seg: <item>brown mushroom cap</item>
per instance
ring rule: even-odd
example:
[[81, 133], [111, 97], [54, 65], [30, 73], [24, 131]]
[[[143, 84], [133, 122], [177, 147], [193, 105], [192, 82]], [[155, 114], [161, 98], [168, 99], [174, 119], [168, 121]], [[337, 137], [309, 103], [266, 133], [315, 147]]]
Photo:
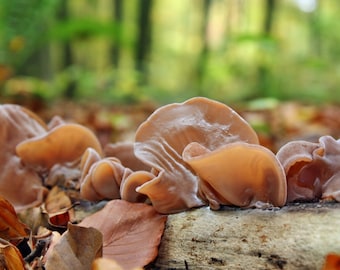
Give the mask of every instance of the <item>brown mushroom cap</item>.
[[317, 199], [332, 199], [340, 202], [340, 141], [335, 139], [330, 136], [323, 136], [319, 138], [319, 143], [314, 143], [303, 141], [293, 141], [281, 147], [277, 154], [279, 161], [285, 166], [288, 190], [288, 202], [299, 200], [310, 201]]
[[97, 151], [90, 147], [86, 149], [82, 156], [80, 161], [81, 179], [80, 184], [83, 178], [84, 179], [85, 177], [88, 173], [92, 165], [103, 158], [97, 153]]
[[45, 168], [50, 169], [55, 164], [75, 161], [81, 157], [87, 148], [91, 147], [92, 148], [102, 155], [102, 148], [96, 136], [90, 129], [78, 124], [61, 124], [52, 129], [46, 134], [26, 140], [17, 145], [16, 150], [17, 155], [19, 156], [25, 165], [36, 168]]
[[205, 196], [208, 200], [213, 209], [219, 208], [219, 205], [233, 205], [243, 207], [248, 207], [261, 206], [265, 204], [276, 206], [281, 206], [285, 205], [287, 192], [285, 175], [282, 166], [271, 151], [260, 145], [250, 144], [242, 142], [236, 142], [221, 147], [213, 151], [211, 151], [197, 143], [191, 143], [183, 150], [183, 160], [188, 163], [198, 175], [201, 181], [201, 194]]
[[136, 191], [140, 186], [156, 177], [155, 176], [155, 175], [147, 171], [135, 171], [137, 172], [133, 172], [125, 178], [123, 180], [121, 184], [120, 189], [121, 198], [130, 202], [145, 202], [147, 198], [146, 196]]
[[[278, 159], [282, 165], [285, 171], [287, 182], [287, 201], [290, 202], [298, 200], [307, 200], [315, 198], [316, 195], [314, 191], [314, 177], [309, 177], [310, 181], [303, 180], [298, 177], [301, 170], [307, 165], [313, 163], [313, 152], [317, 150], [318, 151], [322, 151], [319, 144], [306, 141], [298, 140], [300, 141], [293, 141], [289, 142], [280, 148], [276, 155]], [[322, 191], [318, 188], [318, 194]], [[317, 195], [321, 197], [321, 194]]]
[[105, 199], [116, 199], [120, 198], [120, 187], [122, 180], [132, 173], [131, 169], [126, 168], [122, 165], [118, 159], [114, 158], [104, 158], [92, 164], [87, 174], [83, 175], [84, 179], [81, 179], [80, 193], [83, 198], [89, 200], [93, 201], [97, 201]]
[[18, 105], [7, 104], [5, 105], [0, 105], [0, 141], [2, 148], [0, 154], [1, 165], [0, 166], [0, 194], [12, 203], [16, 211], [20, 211], [26, 208], [38, 205], [42, 202], [43, 198], [47, 191], [47, 189], [43, 187], [41, 179], [37, 173], [31, 169], [22, 166], [20, 159], [16, 156], [15, 149], [17, 144], [27, 139], [45, 134], [47, 131], [47, 127], [43, 121], [34, 113]]
[[183, 161], [182, 156], [183, 149], [191, 142], [197, 142], [208, 149], [213, 150], [218, 148], [223, 145], [237, 141], [244, 141], [249, 143], [258, 144], [258, 137], [250, 125], [233, 110], [222, 103], [198, 96], [183, 103], [177, 103], [164, 106], [156, 110], [137, 130], [134, 147], [136, 156], [147, 165], [158, 173], [155, 178], [145, 183], [136, 190], [146, 195], [149, 197], [156, 210], [162, 213], [171, 213], [181, 211], [193, 207], [200, 206], [206, 204], [197, 196], [198, 188], [198, 177], [192, 170], [188, 164]]

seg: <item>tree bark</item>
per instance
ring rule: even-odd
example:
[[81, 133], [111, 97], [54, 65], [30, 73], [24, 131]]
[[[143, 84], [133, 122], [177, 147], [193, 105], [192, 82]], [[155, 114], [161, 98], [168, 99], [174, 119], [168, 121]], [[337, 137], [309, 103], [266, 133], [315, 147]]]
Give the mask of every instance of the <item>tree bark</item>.
[[[70, 40], [66, 40], [62, 42], [63, 60], [63, 67], [64, 69], [71, 66], [73, 62], [73, 58], [71, 45], [71, 41]], [[57, 14], [57, 19], [60, 21], [64, 21], [68, 20], [69, 15], [67, 3], [67, 0], [62, 0], [60, 4], [60, 7]], [[76, 91], [77, 86], [75, 81], [73, 80], [69, 81], [65, 89], [63, 94], [65, 98], [71, 99], [75, 97]]]
[[201, 52], [198, 59], [197, 70], [197, 82], [198, 80], [197, 96], [203, 96], [205, 95], [204, 86], [204, 77], [207, 63], [208, 59], [209, 51], [207, 36], [207, 29], [209, 21], [209, 11], [211, 4], [211, 0], [203, 0], [203, 7], [202, 14], [203, 12], [202, 27], [201, 36], [203, 45], [202, 48]]
[[136, 47], [136, 57], [135, 55], [136, 63], [136, 69], [142, 73], [143, 78], [142, 82], [145, 83], [147, 75], [146, 67], [145, 62], [149, 52], [151, 43], [151, 18], [152, 4], [152, 0], [139, 0], [139, 16], [138, 21], [139, 29], [137, 42]]
[[118, 32], [116, 36], [117, 36], [117, 40], [116, 38], [114, 45], [113, 43], [111, 54], [112, 58], [112, 62], [114, 66], [114, 67], [118, 68], [119, 62], [119, 58], [121, 37], [121, 24], [123, 20], [123, 0], [113, 0], [114, 2], [114, 15], [113, 13], [114, 20], [117, 25], [117, 30]]
[[340, 253], [340, 204], [336, 203], [319, 204], [315, 203], [312, 204], [295, 204], [272, 210], [227, 208], [219, 211], [212, 211], [207, 207], [168, 216], [167, 226], [160, 245], [158, 258], [150, 268], [155, 269], [294, 269], [322, 269], [325, 257], [329, 253]]

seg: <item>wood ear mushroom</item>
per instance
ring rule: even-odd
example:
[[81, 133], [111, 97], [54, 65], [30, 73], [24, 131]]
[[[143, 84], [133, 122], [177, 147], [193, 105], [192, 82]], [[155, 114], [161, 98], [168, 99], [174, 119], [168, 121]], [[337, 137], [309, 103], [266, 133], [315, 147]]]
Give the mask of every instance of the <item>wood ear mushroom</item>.
[[6, 104], [8, 105], [0, 105], [0, 119], [1, 123], [0, 128], [0, 142], [3, 150], [0, 153], [1, 164], [0, 171], [0, 195], [4, 196], [7, 200], [11, 202], [17, 212], [33, 206], [39, 205], [42, 201], [48, 190], [43, 185], [40, 177], [32, 168], [28, 168], [22, 165], [20, 158], [16, 154], [15, 150], [17, 145], [21, 142], [37, 136], [42, 136], [47, 133], [47, 127], [43, 121], [34, 113], [18, 105]]
[[286, 183], [284, 171], [281, 165], [272, 152], [263, 146], [241, 142], [234, 142], [221, 147], [213, 151], [211, 151], [196, 143], [189, 144], [183, 151], [183, 159], [190, 165], [200, 178], [199, 186], [200, 194], [209, 202], [211, 209], [218, 209], [222, 205], [231, 205], [243, 207], [260, 207], [268, 205], [279, 206], [283, 206], [286, 201]]
[[280, 148], [277, 154], [278, 159], [282, 164], [286, 172], [288, 191], [288, 197], [287, 201], [290, 202], [298, 200], [303, 201], [311, 201], [321, 199], [330, 199], [340, 202], [340, 141], [335, 139], [330, 136], [321, 136], [318, 143], [313, 143], [305, 141], [293, 141], [288, 143]]
[[233, 110], [222, 103], [201, 97], [197, 97], [189, 100], [183, 103], [177, 103], [164, 106], [155, 111], [137, 130], [136, 135], [134, 148], [136, 157], [152, 168], [156, 177], [138, 187], [137, 191], [148, 196], [156, 210], [162, 213], [172, 213], [179, 212], [194, 207], [198, 207], [206, 204], [206, 196], [200, 196], [199, 188], [200, 178], [190, 165], [182, 159], [182, 155], [183, 151], [190, 143], [194, 142], [198, 143], [211, 152], [225, 145], [236, 142], [242, 141], [251, 144], [258, 144], [258, 138], [255, 132], [246, 121]]
[[80, 159], [86, 149], [90, 147], [96, 150], [102, 156], [102, 148], [96, 136], [90, 129], [78, 124], [59, 124], [45, 134], [28, 139], [18, 144], [15, 151], [25, 165], [35, 168], [49, 169], [54, 165], [69, 162], [73, 162]]

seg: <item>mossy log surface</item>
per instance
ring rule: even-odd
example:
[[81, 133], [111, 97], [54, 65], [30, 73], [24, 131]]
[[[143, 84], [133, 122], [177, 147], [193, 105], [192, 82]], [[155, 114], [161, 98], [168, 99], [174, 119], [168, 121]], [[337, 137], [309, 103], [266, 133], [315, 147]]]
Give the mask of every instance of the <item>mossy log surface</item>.
[[171, 215], [168, 218], [166, 229], [162, 239], [157, 260], [152, 264], [152, 269], [321, 269], [327, 253], [340, 253], [340, 203], [310, 203], [308, 204], [292, 204], [279, 209], [264, 210], [258, 209], [240, 209], [228, 207], [218, 211], [213, 211], [206, 207]]

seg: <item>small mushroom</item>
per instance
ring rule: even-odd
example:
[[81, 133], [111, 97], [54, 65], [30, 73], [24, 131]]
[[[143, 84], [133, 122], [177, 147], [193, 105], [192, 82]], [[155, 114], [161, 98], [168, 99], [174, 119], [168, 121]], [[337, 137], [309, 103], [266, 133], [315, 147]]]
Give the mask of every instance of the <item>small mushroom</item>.
[[150, 167], [156, 176], [151, 180], [146, 182], [137, 188], [137, 191], [148, 196], [156, 210], [162, 213], [173, 213], [200, 206], [205, 204], [204, 200], [198, 195], [198, 188], [199, 178], [189, 165], [182, 158], [182, 153], [185, 147], [191, 142], [195, 142], [212, 151], [224, 145], [238, 141], [242, 141], [253, 144], [258, 144], [258, 138], [255, 132], [246, 121], [233, 110], [225, 104], [202, 97], [195, 97], [183, 103], [176, 103], [164, 106], [156, 110], [138, 129], [136, 133], [134, 147], [136, 157]]
[[0, 166], [0, 195], [1, 195], [11, 202], [17, 212], [33, 206], [39, 205], [42, 201], [47, 192], [47, 189], [43, 187], [40, 176], [33, 169], [22, 166], [21, 162], [15, 151], [16, 146], [21, 142], [30, 138], [46, 134], [47, 130], [46, 124], [35, 114], [33, 112], [18, 105], [8, 104], [0, 105], [0, 142], [2, 148], [0, 154], [1, 165]]
[[321, 199], [328, 199], [335, 200], [340, 202], [340, 141], [335, 139], [330, 136], [323, 136], [319, 138], [319, 143], [313, 143], [305, 141], [293, 141], [288, 143], [280, 148], [277, 154], [278, 159], [283, 165], [286, 172], [288, 191], [288, 202], [299, 200], [304, 201], [311, 201]]
[[105, 199], [120, 199], [120, 187], [122, 180], [132, 173], [131, 169], [126, 168], [122, 165], [118, 159], [114, 158], [104, 158], [92, 164], [87, 174], [82, 175], [80, 190], [80, 195], [85, 199], [92, 201], [97, 201]]
[[138, 188], [144, 184], [145, 183], [155, 178], [155, 175], [150, 172], [146, 171], [135, 171], [137, 172], [133, 172], [125, 178], [122, 181], [120, 188], [121, 199], [131, 202], [144, 202], [147, 200], [147, 196], [143, 195], [143, 194], [138, 192]]
[[190, 165], [200, 178], [200, 192], [209, 202], [211, 209], [217, 209], [222, 205], [233, 205], [243, 207], [260, 207], [269, 205], [276, 206], [283, 206], [286, 201], [286, 181], [284, 172], [281, 165], [273, 153], [266, 148], [260, 145], [250, 144], [243, 142], [237, 142], [228, 144], [212, 151], [197, 143], [193, 142], [186, 147], [183, 152], [183, 159]]
[[88, 147], [95, 149], [102, 156], [102, 148], [96, 136], [90, 129], [78, 124], [60, 124], [53, 128], [46, 134], [28, 139], [18, 144], [16, 148], [16, 152], [26, 166], [41, 169], [49, 169], [54, 165], [74, 161], [80, 159], [83, 154]]
[[98, 152], [94, 149], [90, 147], [88, 148], [87, 148], [82, 156], [80, 161], [81, 179], [84, 179], [85, 177], [88, 173], [92, 165], [98, 161], [102, 159]]
[[306, 141], [298, 140], [300, 141], [293, 141], [289, 142], [279, 149], [276, 155], [278, 159], [284, 168], [287, 180], [287, 201], [290, 202], [298, 200], [312, 200], [316, 197], [321, 197], [321, 187], [314, 186], [314, 178], [311, 174], [311, 177], [299, 177], [299, 172], [307, 165], [313, 163], [313, 152], [315, 151], [319, 152], [322, 151], [318, 143], [314, 143]]

